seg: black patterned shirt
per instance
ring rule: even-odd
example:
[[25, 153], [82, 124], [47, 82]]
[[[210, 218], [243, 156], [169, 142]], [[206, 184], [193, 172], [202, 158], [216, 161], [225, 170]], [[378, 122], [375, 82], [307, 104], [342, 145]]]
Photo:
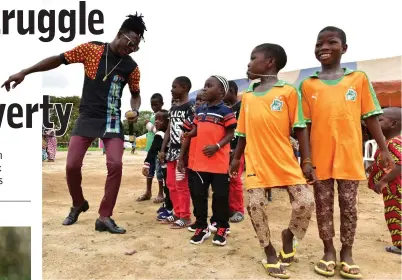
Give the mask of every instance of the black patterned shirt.
[[187, 118], [194, 114], [194, 103], [190, 101], [178, 106], [173, 106], [169, 111], [170, 133], [170, 146], [166, 155], [166, 161], [173, 161], [178, 160], [180, 154], [181, 148], [181, 138], [183, 131], [183, 125]]

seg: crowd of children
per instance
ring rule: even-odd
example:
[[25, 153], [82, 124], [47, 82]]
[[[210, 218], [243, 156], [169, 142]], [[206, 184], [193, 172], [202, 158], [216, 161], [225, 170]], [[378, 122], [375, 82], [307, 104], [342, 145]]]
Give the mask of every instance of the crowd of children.
[[[378, 193], [382, 193], [385, 206], [385, 216], [392, 238], [393, 245], [386, 248], [388, 252], [401, 253], [401, 108], [382, 109], [367, 75], [361, 71], [341, 67], [341, 57], [347, 51], [346, 35], [340, 28], [327, 27], [319, 32], [315, 48], [315, 56], [323, 68], [301, 82], [299, 89], [278, 78], [278, 73], [286, 66], [287, 56], [284, 48], [276, 44], [260, 44], [252, 50], [247, 73], [249, 79], [253, 81], [242, 97], [242, 102], [238, 101], [236, 83], [218, 75], [211, 76], [206, 81], [203, 89], [198, 92], [195, 105], [189, 99], [189, 93], [192, 86], [189, 78], [183, 76], [175, 78], [172, 84], [172, 106], [169, 111], [163, 110], [163, 97], [157, 93], [151, 97], [151, 104], [155, 117], [154, 126], [150, 126], [147, 153], [142, 172], [147, 178], [147, 190], [139, 200], [150, 199], [153, 173], [162, 174], [158, 179], [160, 188], [156, 202], [163, 201], [163, 205], [157, 212], [157, 220], [173, 229], [185, 228], [194, 233], [190, 240], [191, 244], [201, 244], [214, 233], [212, 244], [225, 246], [230, 230], [230, 223], [241, 222], [244, 218], [243, 184], [241, 177], [246, 165], [245, 182], [248, 198], [247, 210], [260, 244], [266, 255], [262, 263], [268, 274], [274, 277], [290, 278], [285, 268], [295, 260], [294, 239], [302, 240], [308, 230], [313, 211], [316, 210], [319, 236], [323, 243], [324, 255], [316, 264], [315, 271], [322, 276], [334, 276], [337, 263], [337, 253], [333, 243], [335, 235], [333, 218], [334, 206], [334, 182], [337, 182], [341, 219], [340, 239], [342, 244], [340, 252], [341, 276], [348, 278], [363, 278], [359, 267], [353, 260], [352, 253], [357, 223], [356, 202], [359, 182], [367, 179], [363, 164], [361, 119], [379, 147], [369, 177], [369, 187]], [[287, 189], [292, 210], [289, 223], [282, 231], [282, 246], [278, 255], [272, 243], [267, 208], [273, 188]], [[212, 214], [208, 225], [208, 201], [210, 184], [212, 188]], [[195, 220], [191, 221], [191, 203]]]

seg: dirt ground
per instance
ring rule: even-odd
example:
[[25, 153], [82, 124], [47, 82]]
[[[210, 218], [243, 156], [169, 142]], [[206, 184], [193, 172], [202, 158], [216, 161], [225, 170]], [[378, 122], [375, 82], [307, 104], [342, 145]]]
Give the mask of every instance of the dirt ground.
[[[188, 243], [192, 233], [186, 229], [173, 230], [155, 221], [157, 206], [152, 201], [138, 202], [134, 200], [145, 190], [145, 179], [140, 172], [145, 155], [142, 151], [132, 155], [127, 150], [124, 156], [124, 167], [121, 188], [113, 217], [119, 225], [127, 229], [126, 235], [115, 235], [95, 232], [94, 227], [99, 204], [102, 198], [106, 174], [105, 158], [100, 150], [87, 153], [83, 167], [83, 182], [84, 194], [90, 205], [90, 209], [81, 215], [78, 222], [74, 225], [67, 227], [61, 225], [71, 206], [71, 201], [65, 178], [65, 168], [66, 152], [59, 152], [54, 163], [43, 162], [43, 279], [269, 279], [260, 262], [263, 255], [247, 213], [245, 220], [238, 224], [232, 224], [227, 246], [219, 247], [212, 245], [211, 238], [199, 246]], [[360, 265], [364, 279], [401, 279], [401, 257], [384, 251], [384, 247], [390, 244], [390, 236], [387, 230], [383, 215], [382, 198], [366, 188], [364, 181], [359, 192], [359, 218], [355, 245], [354, 260]], [[314, 264], [322, 257], [323, 249], [318, 236], [316, 220], [314, 215], [305, 239], [299, 245], [297, 253], [298, 262], [290, 266], [291, 279], [324, 279], [314, 272]], [[270, 226], [276, 248], [280, 250], [280, 231], [287, 226], [290, 215], [290, 207], [286, 191], [273, 190], [274, 199], [269, 208]], [[336, 246], [340, 249], [339, 234], [339, 209], [336, 205]], [[124, 254], [134, 250], [138, 253], [131, 255]], [[154, 198], [158, 187], [154, 182]], [[331, 279], [340, 279], [339, 272]]]

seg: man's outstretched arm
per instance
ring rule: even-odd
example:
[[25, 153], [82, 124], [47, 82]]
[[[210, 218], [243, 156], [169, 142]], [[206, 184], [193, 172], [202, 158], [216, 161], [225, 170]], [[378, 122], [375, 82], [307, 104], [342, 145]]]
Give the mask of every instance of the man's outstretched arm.
[[8, 80], [3, 83], [1, 87], [5, 87], [8, 92], [9, 92], [11, 83], [13, 83], [12, 86], [13, 89], [24, 80], [25, 76], [26, 76], [32, 73], [48, 71], [54, 69], [58, 67], [63, 63], [62, 59], [59, 55], [55, 55], [44, 59], [32, 66], [28, 68], [24, 69], [17, 73], [9, 77]]

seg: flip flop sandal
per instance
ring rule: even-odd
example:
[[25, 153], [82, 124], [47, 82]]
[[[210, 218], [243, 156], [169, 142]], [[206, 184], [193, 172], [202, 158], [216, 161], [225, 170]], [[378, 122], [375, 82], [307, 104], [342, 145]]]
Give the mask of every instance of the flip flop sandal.
[[[345, 262], [341, 262], [341, 268], [340, 273], [344, 278], [351, 279], [361, 279], [363, 277], [361, 273], [356, 274], [348, 273], [350, 270], [354, 268], [360, 269], [359, 266], [355, 265], [349, 265]], [[346, 267], [348, 271], [348, 272], [346, 272], [342, 269], [345, 267]]]
[[177, 221], [178, 219], [178, 217], [174, 215], [170, 215], [172, 216], [168, 216], [165, 220], [160, 221], [161, 224], [171, 224]]
[[242, 213], [238, 212], [237, 212], [230, 218], [230, 222], [235, 223], [236, 223], [240, 222], [244, 220], [244, 215]]
[[398, 248], [395, 246], [388, 246], [384, 248], [386, 249], [385, 250], [388, 252], [396, 254], [402, 254], [402, 250]]
[[336, 263], [333, 261], [328, 261], [320, 260], [320, 263], [324, 264], [328, 270], [328, 268], [331, 264], [332, 265], [334, 266], [333, 270], [330, 271], [321, 269], [317, 264], [314, 269], [316, 273], [327, 277], [331, 277], [335, 275], [335, 271]]
[[289, 279], [290, 277], [290, 275], [286, 273], [275, 273], [268, 271], [273, 268], [279, 269], [281, 268], [281, 264], [279, 261], [275, 264], [268, 264], [266, 259], [263, 259], [262, 262], [262, 264], [264, 268], [268, 274], [269, 276], [282, 279]]
[[[296, 248], [298, 245], [298, 243], [295, 237], [294, 237], [292, 242], [293, 244], [293, 251], [290, 253], [286, 254], [282, 249], [280, 253], [277, 257], [278, 257], [282, 265], [282, 266], [289, 267], [295, 260]], [[287, 259], [292, 258], [293, 256], [293, 260], [290, 262], [283, 262], [284, 259]]]
[[176, 220], [173, 224], [171, 224], [170, 228], [173, 229], [181, 229], [186, 228], [191, 225], [191, 221], [189, 220], [181, 219]]
[[[289, 267], [294, 261], [294, 257], [296, 253], [296, 250], [297, 249], [293, 248], [293, 252], [286, 254], [282, 249], [278, 257], [280, 260], [282, 266]], [[283, 262], [284, 259], [287, 259], [292, 258], [293, 256], [293, 260], [290, 262]]]

